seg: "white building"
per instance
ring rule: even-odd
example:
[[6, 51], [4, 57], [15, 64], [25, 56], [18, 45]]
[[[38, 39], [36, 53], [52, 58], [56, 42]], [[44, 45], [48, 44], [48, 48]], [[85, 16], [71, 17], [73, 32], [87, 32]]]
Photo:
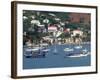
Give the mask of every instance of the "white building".
[[48, 32], [56, 32], [57, 31], [57, 27], [53, 26], [49, 26], [48, 28]]

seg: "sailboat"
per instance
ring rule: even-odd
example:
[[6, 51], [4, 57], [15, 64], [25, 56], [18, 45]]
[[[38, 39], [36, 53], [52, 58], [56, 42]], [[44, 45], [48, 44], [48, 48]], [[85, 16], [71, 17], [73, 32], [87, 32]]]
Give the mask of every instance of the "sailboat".
[[81, 43], [79, 43], [76, 47], [75, 45], [75, 49], [81, 49], [82, 47]]
[[54, 33], [53, 31], [54, 41], [54, 54], [57, 54], [57, 49], [56, 45], [57, 39], [56, 40], [57, 36], [57, 31], [55, 31]]

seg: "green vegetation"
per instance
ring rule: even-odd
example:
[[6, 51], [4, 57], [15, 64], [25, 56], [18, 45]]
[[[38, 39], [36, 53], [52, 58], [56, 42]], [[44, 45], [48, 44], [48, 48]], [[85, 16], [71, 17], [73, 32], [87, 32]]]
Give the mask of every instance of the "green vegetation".
[[[38, 20], [39, 20], [40, 24], [44, 24], [43, 21], [43, 20], [47, 18], [48, 20], [49, 18], [49, 24], [47, 25], [52, 24], [60, 24], [60, 22], [62, 22], [66, 25], [60, 27], [63, 27], [63, 29], [70, 28], [71, 32], [72, 31], [76, 29], [79, 29], [83, 31], [85, 35], [83, 38], [84, 41], [90, 41], [91, 37], [90, 39], [91, 35], [91, 31], [90, 33], [91, 27], [90, 28], [91, 25], [90, 24], [80, 23], [69, 23], [71, 22], [67, 23], [65, 22], [70, 20], [69, 14], [71, 13], [61, 12], [55, 12], [41, 11], [35, 11], [27, 10], [23, 10], [23, 28], [24, 26], [23, 31], [24, 32], [28, 33], [26, 34], [30, 36], [33, 41], [33, 42], [37, 42], [38, 43], [42, 37], [49, 36], [50, 33], [46, 33], [38, 32], [39, 27], [36, 25], [34, 23], [34, 26], [31, 22], [33, 19]], [[69, 38], [71, 35], [68, 33], [62, 33], [59, 37], [63, 39], [65, 38]], [[60, 20], [55, 20], [55, 18], [57, 18]]]

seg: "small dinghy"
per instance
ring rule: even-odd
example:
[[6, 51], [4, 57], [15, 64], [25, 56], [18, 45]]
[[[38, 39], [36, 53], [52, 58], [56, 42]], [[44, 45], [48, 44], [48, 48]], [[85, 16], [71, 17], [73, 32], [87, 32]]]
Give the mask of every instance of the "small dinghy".
[[65, 48], [64, 51], [67, 52], [74, 51], [74, 49], [72, 48]]
[[75, 46], [75, 49], [81, 49], [83, 47], [81, 46]]

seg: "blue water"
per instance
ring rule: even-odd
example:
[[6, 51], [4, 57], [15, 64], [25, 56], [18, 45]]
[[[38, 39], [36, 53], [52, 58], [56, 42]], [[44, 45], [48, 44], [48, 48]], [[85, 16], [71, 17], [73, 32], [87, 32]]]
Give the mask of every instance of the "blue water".
[[[25, 58], [27, 57], [23, 56], [23, 69], [33, 69], [46, 68], [50, 68], [65, 67], [75, 67], [86, 66], [90, 66], [91, 62], [91, 55], [86, 56], [82, 57], [66, 57], [66, 54], [73, 53], [74, 54], [75, 53], [76, 54], [83, 50], [83, 49], [87, 49], [90, 53], [91, 49], [90, 51], [90, 44], [82, 44], [82, 49], [75, 49], [75, 45], [76, 46], [78, 45], [69, 44], [71, 45], [65, 44], [67, 45], [56, 45], [57, 50], [57, 53], [56, 54], [54, 53], [55, 45], [52, 45], [48, 47], [50, 50], [47, 54], [45, 58]], [[70, 52], [65, 52], [64, 49], [67, 48], [69, 47], [74, 49], [74, 51]]]

